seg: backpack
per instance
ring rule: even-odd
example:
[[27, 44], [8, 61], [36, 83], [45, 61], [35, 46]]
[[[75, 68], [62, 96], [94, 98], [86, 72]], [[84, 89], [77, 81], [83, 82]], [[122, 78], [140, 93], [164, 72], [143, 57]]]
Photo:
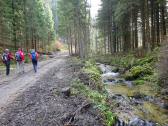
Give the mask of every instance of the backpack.
[[19, 52], [16, 52], [15, 57], [17, 62], [18, 61], [22, 61], [22, 60], [21, 56]]
[[32, 61], [36, 61], [37, 60], [36, 57], [36, 52], [32, 52], [31, 54], [32, 58]]
[[6, 54], [4, 53], [2, 57], [2, 59], [3, 63], [7, 63], [9, 61], [8, 54]]

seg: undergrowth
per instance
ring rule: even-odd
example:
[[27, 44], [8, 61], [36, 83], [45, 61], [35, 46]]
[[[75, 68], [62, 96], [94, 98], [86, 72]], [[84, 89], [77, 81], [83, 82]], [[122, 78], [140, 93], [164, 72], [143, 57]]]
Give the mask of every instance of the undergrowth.
[[147, 54], [143, 57], [137, 57], [130, 53], [131, 54], [121, 55], [122, 54], [116, 55], [118, 54], [112, 55], [107, 55], [97, 56], [93, 58], [98, 62], [106, 64], [113, 66], [115, 66], [121, 69], [122, 68], [126, 69], [125, 70], [125, 74], [124, 72], [123, 77], [127, 80], [134, 81], [134, 84], [140, 85], [138, 84], [144, 84], [147, 82], [149, 82], [153, 84], [157, 85], [158, 81], [158, 73], [157, 69], [156, 64], [158, 61], [159, 53], [159, 48], [156, 48], [155, 50], [150, 53]]
[[94, 61], [90, 60], [85, 62], [85, 67], [82, 69], [85, 73], [89, 74], [91, 80], [97, 82], [100, 80], [101, 74], [100, 76], [101, 72], [96, 65]]
[[73, 94], [77, 95], [80, 94], [84, 95], [86, 97], [95, 105], [94, 107], [99, 109], [103, 116], [104, 116], [106, 125], [108, 126], [112, 126], [115, 122], [116, 120], [116, 116], [112, 113], [112, 109], [111, 111], [109, 104], [108, 106], [107, 98], [108, 98], [106, 94], [102, 94], [95, 90], [90, 89], [89, 87], [85, 85], [79, 80], [75, 80], [72, 85], [73, 90], [72, 88], [72, 90]]
[[101, 82], [101, 72], [97, 66], [95, 61], [93, 60], [89, 60], [84, 62], [86, 63], [81, 71], [82, 72], [90, 76], [89, 77], [89, 78], [92, 83], [90, 85], [86, 85], [78, 79], [74, 81], [72, 85], [73, 91], [73, 93], [77, 95], [80, 94], [84, 95], [86, 97], [93, 103], [94, 103], [96, 109], [97, 107], [105, 118], [105, 122], [107, 126], [111, 126], [115, 123], [116, 119], [116, 117], [113, 113], [108, 102], [108, 95], [105, 90], [105, 88]]

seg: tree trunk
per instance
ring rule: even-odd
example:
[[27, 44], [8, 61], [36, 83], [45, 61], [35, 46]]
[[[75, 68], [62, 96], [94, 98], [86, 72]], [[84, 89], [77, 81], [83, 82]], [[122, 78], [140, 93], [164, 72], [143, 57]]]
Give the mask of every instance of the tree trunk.
[[154, 2], [155, 1], [151, 0], [151, 37], [152, 47], [152, 51], [154, 49], [155, 45], [155, 26], [154, 23], [155, 25], [154, 12]]
[[159, 20], [160, 22], [159, 17], [159, 5], [156, 5], [156, 26], [157, 40], [157, 46], [161, 45], [160, 44], [160, 25]]
[[16, 29], [16, 25], [15, 12], [15, 0], [12, 0], [12, 9], [13, 19], [12, 23], [13, 27], [13, 37], [14, 47], [16, 51], [17, 49], [17, 44], [16, 40], [17, 42]]

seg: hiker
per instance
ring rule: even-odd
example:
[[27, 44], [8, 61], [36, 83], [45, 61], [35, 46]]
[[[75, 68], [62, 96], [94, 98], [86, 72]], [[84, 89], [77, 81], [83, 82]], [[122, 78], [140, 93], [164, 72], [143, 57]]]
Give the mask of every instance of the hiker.
[[30, 54], [29, 52], [29, 57], [32, 61], [33, 66], [35, 74], [37, 71], [37, 66], [39, 55], [33, 48]]
[[17, 52], [15, 53], [15, 57], [17, 64], [17, 72], [20, 73], [24, 73], [24, 62], [25, 58], [24, 54], [23, 49], [19, 48]]
[[2, 60], [6, 67], [6, 75], [8, 76], [10, 73], [10, 61], [15, 58], [13, 57], [12, 53], [8, 50], [10, 49], [5, 49], [3, 54], [2, 55]]

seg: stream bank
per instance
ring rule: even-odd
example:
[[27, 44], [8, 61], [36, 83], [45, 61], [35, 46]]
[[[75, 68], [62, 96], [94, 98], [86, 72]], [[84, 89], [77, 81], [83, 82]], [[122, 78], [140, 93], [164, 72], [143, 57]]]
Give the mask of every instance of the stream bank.
[[168, 119], [167, 100], [166, 102], [167, 95], [163, 95], [157, 91], [154, 85], [146, 81], [144, 84], [138, 84], [133, 81], [126, 81], [123, 75], [127, 71], [122, 68], [108, 65], [100, 63], [96, 63], [93, 59], [88, 61], [85, 61], [85, 63], [80, 71], [79, 76], [79, 82], [75, 86], [75, 90], [77, 90], [86, 97], [94, 104], [95, 108], [98, 108], [102, 114], [104, 118], [105, 125], [110, 126], [168, 126]]
[[113, 112], [117, 115], [118, 119], [116, 126], [123, 126], [127, 125], [132, 126], [158, 126], [156, 125], [163, 126], [167, 126], [168, 124], [168, 113], [167, 102], [168, 104], [166, 97], [164, 97], [157, 93], [152, 84], [147, 83], [140, 85], [136, 85], [131, 81], [126, 81], [123, 77], [122, 72], [120, 73], [115, 70], [119, 68], [114, 67], [116, 66], [111, 66], [103, 64], [97, 63], [97, 65], [100, 69], [102, 72], [102, 83], [106, 85], [106, 89], [109, 95], [110, 100], [112, 105], [113, 105]]

